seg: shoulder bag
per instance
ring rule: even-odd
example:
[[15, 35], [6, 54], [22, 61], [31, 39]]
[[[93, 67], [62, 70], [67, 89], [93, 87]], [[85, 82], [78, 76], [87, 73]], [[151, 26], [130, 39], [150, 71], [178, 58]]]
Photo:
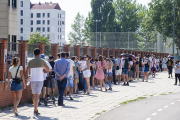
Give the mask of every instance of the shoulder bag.
[[21, 78], [17, 78], [17, 75], [20, 67], [19, 65], [14, 79], [13, 80], [17, 83], [21, 83], [22, 81], [22, 79]]

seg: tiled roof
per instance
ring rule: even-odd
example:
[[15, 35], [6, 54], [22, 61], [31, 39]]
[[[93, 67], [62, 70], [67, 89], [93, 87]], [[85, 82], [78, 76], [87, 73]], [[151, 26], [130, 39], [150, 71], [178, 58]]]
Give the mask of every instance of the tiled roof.
[[30, 8], [33, 9], [56, 9], [61, 10], [61, 9], [58, 3], [34, 3], [36, 4], [30, 3]]

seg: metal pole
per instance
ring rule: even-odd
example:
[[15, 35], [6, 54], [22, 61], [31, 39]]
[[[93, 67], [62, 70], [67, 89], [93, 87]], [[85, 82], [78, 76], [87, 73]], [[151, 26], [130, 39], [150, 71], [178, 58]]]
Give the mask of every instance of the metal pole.
[[174, 16], [173, 29], [173, 57], [174, 55], [174, 46], [175, 42], [174, 44], [175, 40], [175, 3], [174, 5]]
[[100, 48], [101, 46], [101, 31], [100, 33]]
[[97, 46], [97, 19], [96, 21], [96, 48]]
[[129, 30], [128, 32], [128, 51], [129, 49]]

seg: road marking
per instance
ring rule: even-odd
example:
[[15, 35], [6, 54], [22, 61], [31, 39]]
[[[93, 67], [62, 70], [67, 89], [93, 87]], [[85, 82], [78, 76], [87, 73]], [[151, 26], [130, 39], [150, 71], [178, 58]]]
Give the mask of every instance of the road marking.
[[170, 104], [176, 104], [174, 102]]
[[178, 101], [180, 101], [179, 99]]
[[164, 108], [167, 108], [169, 106], [164, 106]]
[[151, 120], [151, 118], [147, 118], [146, 120]]
[[156, 115], [158, 113], [154, 113], [151, 115]]
[[162, 111], [164, 109], [160, 109], [157, 111]]

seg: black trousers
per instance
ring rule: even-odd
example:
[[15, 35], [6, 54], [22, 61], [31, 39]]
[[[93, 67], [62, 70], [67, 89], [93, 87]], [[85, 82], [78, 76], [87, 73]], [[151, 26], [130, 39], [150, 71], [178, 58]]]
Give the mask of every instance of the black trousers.
[[180, 74], [175, 74], [175, 84], [177, 84], [177, 79], [179, 79], [179, 84], [180, 82]]

